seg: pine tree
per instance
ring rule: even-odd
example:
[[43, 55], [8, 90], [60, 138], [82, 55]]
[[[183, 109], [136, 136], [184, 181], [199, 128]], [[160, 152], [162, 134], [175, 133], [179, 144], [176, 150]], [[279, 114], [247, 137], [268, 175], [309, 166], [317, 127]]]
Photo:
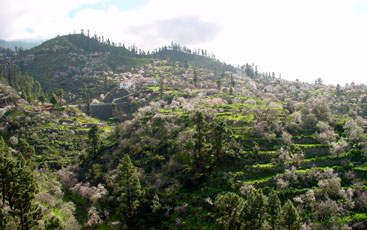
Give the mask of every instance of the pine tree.
[[39, 96], [38, 99], [42, 104], [46, 101], [46, 98], [43, 94]]
[[235, 193], [229, 192], [227, 193], [218, 195], [216, 198], [214, 205], [217, 210], [219, 216], [220, 216], [217, 220], [217, 222], [221, 224], [224, 228], [226, 230], [231, 230], [240, 229], [240, 228], [242, 224], [241, 213], [245, 205], [243, 199], [238, 195]]
[[143, 191], [140, 184], [140, 181], [135, 171], [135, 168], [129, 156], [130, 155], [125, 154], [118, 167], [119, 172], [117, 181], [117, 185], [114, 192], [116, 198], [119, 203], [118, 212], [124, 223], [128, 226], [128, 220], [135, 215], [140, 204], [141, 199], [143, 195]]
[[50, 103], [54, 105], [58, 104], [57, 103], [57, 98], [55, 94], [53, 92], [50, 99]]
[[281, 203], [277, 194], [273, 189], [268, 198], [268, 206], [267, 211], [269, 215], [269, 222], [272, 230], [276, 230], [281, 229], [281, 220], [282, 208]]
[[262, 190], [258, 191], [254, 189], [250, 189], [247, 194], [245, 207], [244, 208], [242, 212], [242, 217], [243, 215], [245, 229], [252, 229], [254, 230], [261, 229], [263, 223], [266, 218], [266, 210], [267, 202], [266, 198], [262, 192]]
[[298, 213], [291, 200], [288, 200], [284, 206], [283, 207], [283, 216], [282, 220], [283, 226], [285, 226], [287, 230], [298, 230], [301, 228], [301, 224], [300, 217]]
[[221, 164], [225, 158], [225, 155], [228, 149], [228, 145], [230, 141], [231, 132], [228, 128], [226, 122], [222, 120], [216, 119], [214, 121], [212, 125], [211, 131], [212, 137], [211, 136], [212, 144], [212, 148], [215, 158], [217, 166]]
[[12, 178], [10, 182], [10, 186], [6, 198], [8, 203], [11, 210], [11, 214], [13, 215], [17, 222], [20, 230], [29, 230], [38, 225], [38, 221], [42, 218], [42, 212], [40, 208], [34, 201], [35, 195], [38, 191], [37, 185], [31, 168], [24, 159], [22, 155], [18, 158], [12, 173]]
[[11, 184], [13, 178], [15, 167], [15, 161], [11, 158], [8, 155], [8, 147], [4, 141], [3, 137], [1, 137], [0, 140], [0, 181], [2, 200], [2, 206], [4, 206], [7, 198], [8, 198], [9, 193]]
[[203, 149], [206, 141], [205, 136], [205, 129], [206, 123], [204, 118], [204, 114], [200, 111], [197, 111], [194, 116], [195, 129], [194, 138], [194, 153], [195, 151], [194, 158], [195, 164], [197, 169], [201, 168], [201, 164], [204, 163], [203, 160]]
[[96, 157], [96, 155], [100, 148], [100, 136], [98, 132], [98, 127], [97, 125], [93, 125], [89, 131], [88, 134], [88, 140], [92, 149], [92, 153], [94, 158]]

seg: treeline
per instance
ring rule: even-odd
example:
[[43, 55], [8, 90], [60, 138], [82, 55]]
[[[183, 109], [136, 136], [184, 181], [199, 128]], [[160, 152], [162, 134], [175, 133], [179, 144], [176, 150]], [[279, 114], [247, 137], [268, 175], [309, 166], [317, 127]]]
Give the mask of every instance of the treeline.
[[87, 36], [83, 34], [73, 34], [75, 35], [71, 35], [67, 36], [67, 39], [73, 44], [79, 48], [81, 48], [89, 52], [117, 52], [115, 51], [122, 52], [128, 56], [133, 56], [138, 53], [134, 51], [136, 50], [130, 51], [120, 44], [121, 43], [117, 44], [113, 42], [112, 42], [108, 39], [107, 38], [105, 42], [104, 36], [101, 37], [96, 35], [96, 34], [92, 37]]
[[244, 186], [241, 190], [242, 196], [232, 192], [228, 192], [217, 196], [214, 205], [217, 211], [219, 218], [217, 218], [217, 222], [222, 225], [223, 229], [227, 230], [242, 229], [251, 230], [268, 229], [275, 230], [279, 229], [298, 230], [301, 226], [301, 219], [291, 200], [289, 200], [282, 206], [276, 191], [272, 191], [267, 197], [261, 190], [257, 190], [251, 186]]
[[156, 49], [151, 53], [154, 54], [159, 53], [159, 52], [168, 50], [172, 50], [172, 51], [184, 53], [189, 54], [198, 55], [215, 59], [215, 56], [212, 52], [210, 55], [206, 49], [191, 49], [185, 46], [181, 46], [180, 44], [174, 43], [172, 42], [170, 46], [164, 46], [161, 48]]
[[135, 45], [133, 45], [126, 47], [123, 43], [119, 42], [117, 43], [112, 41], [108, 38], [106, 38], [102, 35], [101, 37], [95, 33], [92, 37], [89, 30], [85, 31], [82, 29], [80, 34], [74, 34], [68, 36], [69, 41], [81, 48], [87, 51], [92, 52], [121, 52], [127, 56], [145, 56], [150, 55], [150, 51], [146, 52], [144, 50], [140, 49]]
[[167, 59], [170, 61], [177, 62], [177, 61], [182, 63], [184, 67], [188, 67], [189, 65], [200, 68], [205, 68], [214, 71], [235, 71], [235, 67], [232, 66], [218, 60], [216, 60], [214, 54], [209, 56], [206, 50], [202, 49], [193, 50], [193, 51], [185, 47], [186, 46], [182, 47], [178, 44], [173, 43], [171, 46], [165, 46], [156, 50], [152, 52], [152, 57], [160, 59]]
[[96, 35], [96, 32], [92, 37], [88, 29], [85, 33], [83, 29], [80, 34], [74, 34], [68, 37], [69, 41], [74, 44], [78, 47], [82, 48], [87, 51], [92, 52], [105, 52], [118, 53], [122, 52], [125, 56], [146, 57], [152, 57], [156, 58], [169, 59], [173, 61], [178, 61], [183, 63], [187, 65], [189, 63], [198, 67], [208, 68], [212, 70], [216, 69], [220, 71], [225, 70], [234, 70], [234, 67], [221, 62], [216, 59], [214, 54], [209, 52], [204, 49], [191, 49], [176, 43], [172, 42], [170, 46], [164, 46], [155, 50], [151, 52], [140, 49], [135, 45], [133, 45], [126, 47], [121, 42], [117, 43], [110, 41], [110, 39], [103, 36]]
[[0, 64], [0, 82], [6, 84], [10, 86], [19, 92], [21, 92], [21, 97], [29, 101], [31, 101], [38, 98], [39, 96], [43, 95], [43, 92], [41, 87], [38, 81], [34, 80], [32, 77], [25, 74], [21, 73], [17, 70], [15, 65], [10, 62], [7, 64]]

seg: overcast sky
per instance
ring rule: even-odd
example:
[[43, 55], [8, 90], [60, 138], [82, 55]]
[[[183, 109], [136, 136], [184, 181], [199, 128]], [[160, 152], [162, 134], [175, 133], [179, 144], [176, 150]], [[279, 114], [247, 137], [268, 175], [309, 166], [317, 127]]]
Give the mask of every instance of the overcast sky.
[[344, 84], [348, 82], [367, 83], [367, 0], [209, 0], [66, 0], [60, 1], [52, 0], [0, 0], [0, 39], [10, 40], [23, 39], [44, 39], [88, 29], [115, 42], [121, 42], [127, 45], [134, 44], [146, 50], [168, 45], [173, 41], [192, 48], [203, 48], [213, 53], [221, 60], [234, 65], [249, 63], [256, 63], [261, 71], [282, 73], [282, 77], [291, 80], [299, 79], [303, 81], [313, 82], [316, 78], [321, 77], [325, 83]]

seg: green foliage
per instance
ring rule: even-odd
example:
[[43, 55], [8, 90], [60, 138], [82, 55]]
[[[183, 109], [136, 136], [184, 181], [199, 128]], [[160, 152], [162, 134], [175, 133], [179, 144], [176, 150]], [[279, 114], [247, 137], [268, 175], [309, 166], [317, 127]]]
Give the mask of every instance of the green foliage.
[[211, 128], [212, 137], [210, 138], [212, 143], [212, 153], [214, 153], [215, 161], [216, 166], [220, 166], [231, 156], [230, 152], [230, 148], [233, 147], [233, 142], [231, 138], [232, 134], [231, 130], [229, 128], [224, 120], [219, 119], [215, 119], [212, 123]]
[[216, 198], [214, 205], [217, 210], [218, 214], [221, 217], [217, 218], [217, 222], [222, 225], [224, 230], [230, 230], [241, 229], [243, 219], [241, 217], [242, 210], [246, 205], [241, 197], [235, 193], [229, 192], [227, 193], [218, 195]]
[[156, 213], [160, 211], [162, 207], [162, 206], [159, 201], [159, 198], [157, 194], [155, 194], [153, 199], [152, 202], [151, 208], [154, 214], [155, 213]]
[[45, 94], [44, 96], [43, 94], [39, 96], [38, 99], [41, 103], [44, 103], [46, 100]]
[[57, 103], [57, 98], [55, 94], [53, 93], [52, 93], [50, 98], [50, 102], [51, 104], [56, 105]]
[[53, 217], [47, 219], [45, 223], [45, 230], [65, 230], [65, 228], [59, 218], [55, 216], [51, 216]]
[[89, 131], [88, 134], [88, 138], [92, 151], [93, 157], [95, 158], [100, 148], [101, 144], [100, 136], [99, 134], [98, 127], [95, 123]]
[[42, 213], [40, 207], [33, 201], [38, 190], [37, 185], [32, 170], [21, 154], [16, 161], [9, 156], [2, 155], [0, 161], [0, 166], [2, 190], [1, 192], [2, 196], [2, 205], [9, 207], [11, 211], [9, 213], [15, 220], [19, 229], [24, 230], [29, 230], [38, 225], [38, 220], [42, 219]]
[[281, 203], [277, 194], [273, 189], [268, 198], [268, 205], [267, 209], [269, 216], [269, 223], [271, 227], [272, 230], [276, 230], [281, 229], [282, 225], [281, 224], [282, 212], [282, 208]]
[[246, 192], [245, 197], [245, 205], [242, 211], [241, 216], [243, 220], [245, 228], [246, 229], [251, 229], [255, 230], [258, 229], [262, 229], [263, 224], [264, 224], [267, 217], [266, 209], [267, 205], [267, 201], [265, 196], [264, 195], [261, 190], [249, 189], [250, 190]]
[[131, 161], [129, 155], [125, 154], [118, 167], [119, 173], [114, 191], [114, 195], [118, 203], [118, 216], [122, 219], [123, 223], [128, 226], [130, 218], [137, 214], [137, 211], [140, 205], [141, 199], [144, 193], [141, 187], [139, 179], [135, 171], [135, 168]]
[[3, 137], [1, 135], [0, 137], [0, 154], [5, 156], [8, 152], [9, 150], [9, 149], [6, 143], [5, 142]]
[[35, 151], [34, 147], [29, 144], [26, 140], [26, 139], [21, 138], [18, 143], [17, 148], [19, 151], [23, 153], [24, 157], [28, 159], [34, 157], [35, 153]]
[[16, 90], [20, 92], [21, 92], [21, 96], [26, 99], [37, 98], [41, 95], [42, 95], [42, 89], [39, 82], [33, 79], [32, 77], [25, 74], [19, 72], [13, 64], [13, 63], [9, 62], [7, 65], [1, 64], [0, 65], [0, 83], [3, 82], [14, 88]]
[[301, 219], [295, 207], [294, 206], [292, 201], [288, 200], [283, 207], [283, 217], [282, 222], [284, 226], [285, 226], [287, 230], [297, 230], [301, 229]]

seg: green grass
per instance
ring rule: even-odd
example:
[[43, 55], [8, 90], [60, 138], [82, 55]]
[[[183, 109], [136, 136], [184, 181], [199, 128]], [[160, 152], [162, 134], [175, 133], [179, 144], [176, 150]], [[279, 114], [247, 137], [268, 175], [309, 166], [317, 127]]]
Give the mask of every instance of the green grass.
[[331, 146], [328, 144], [293, 144], [296, 146], [302, 148], [327, 148]]
[[93, 118], [86, 118], [79, 116], [77, 117], [75, 117], [75, 119], [84, 124], [98, 124], [100, 123], [97, 119]]
[[250, 185], [261, 184], [267, 182], [268, 182], [274, 178], [273, 174], [272, 176], [269, 176], [257, 179], [251, 180], [243, 180], [242, 182], [246, 184], [252, 184]]
[[158, 89], [161, 87], [157, 86], [151, 86], [147, 88], [154, 91], [160, 90]]
[[264, 168], [274, 168], [272, 167], [276, 166], [271, 163], [266, 163], [268, 164], [257, 164], [252, 166], [252, 168], [261, 168], [259, 169]]
[[[330, 155], [319, 157], [314, 157], [301, 160], [297, 161], [287, 161], [283, 163], [285, 164], [290, 164], [297, 163], [302, 164], [300, 163], [315, 162], [320, 162], [335, 159], [339, 159], [347, 157], [351, 155], [351, 153], [342, 153], [344, 154], [339, 154], [339, 156], [335, 155]], [[366, 169], [367, 171], [367, 166]]]
[[51, 122], [46, 122], [48, 123], [45, 123], [39, 126], [38, 128], [51, 128], [57, 126], [55, 124]]
[[180, 115], [180, 116], [183, 115], [184, 111], [181, 109], [173, 109], [161, 108], [160, 110], [160, 114], [161, 113], [165, 115], [173, 114]]
[[364, 220], [366, 220], [367, 218], [367, 213], [355, 213], [354, 215], [345, 217], [339, 220], [339, 223], [344, 224], [344, 223], [357, 222]]
[[355, 170], [362, 171], [367, 171], [367, 166], [360, 166], [352, 168]]

